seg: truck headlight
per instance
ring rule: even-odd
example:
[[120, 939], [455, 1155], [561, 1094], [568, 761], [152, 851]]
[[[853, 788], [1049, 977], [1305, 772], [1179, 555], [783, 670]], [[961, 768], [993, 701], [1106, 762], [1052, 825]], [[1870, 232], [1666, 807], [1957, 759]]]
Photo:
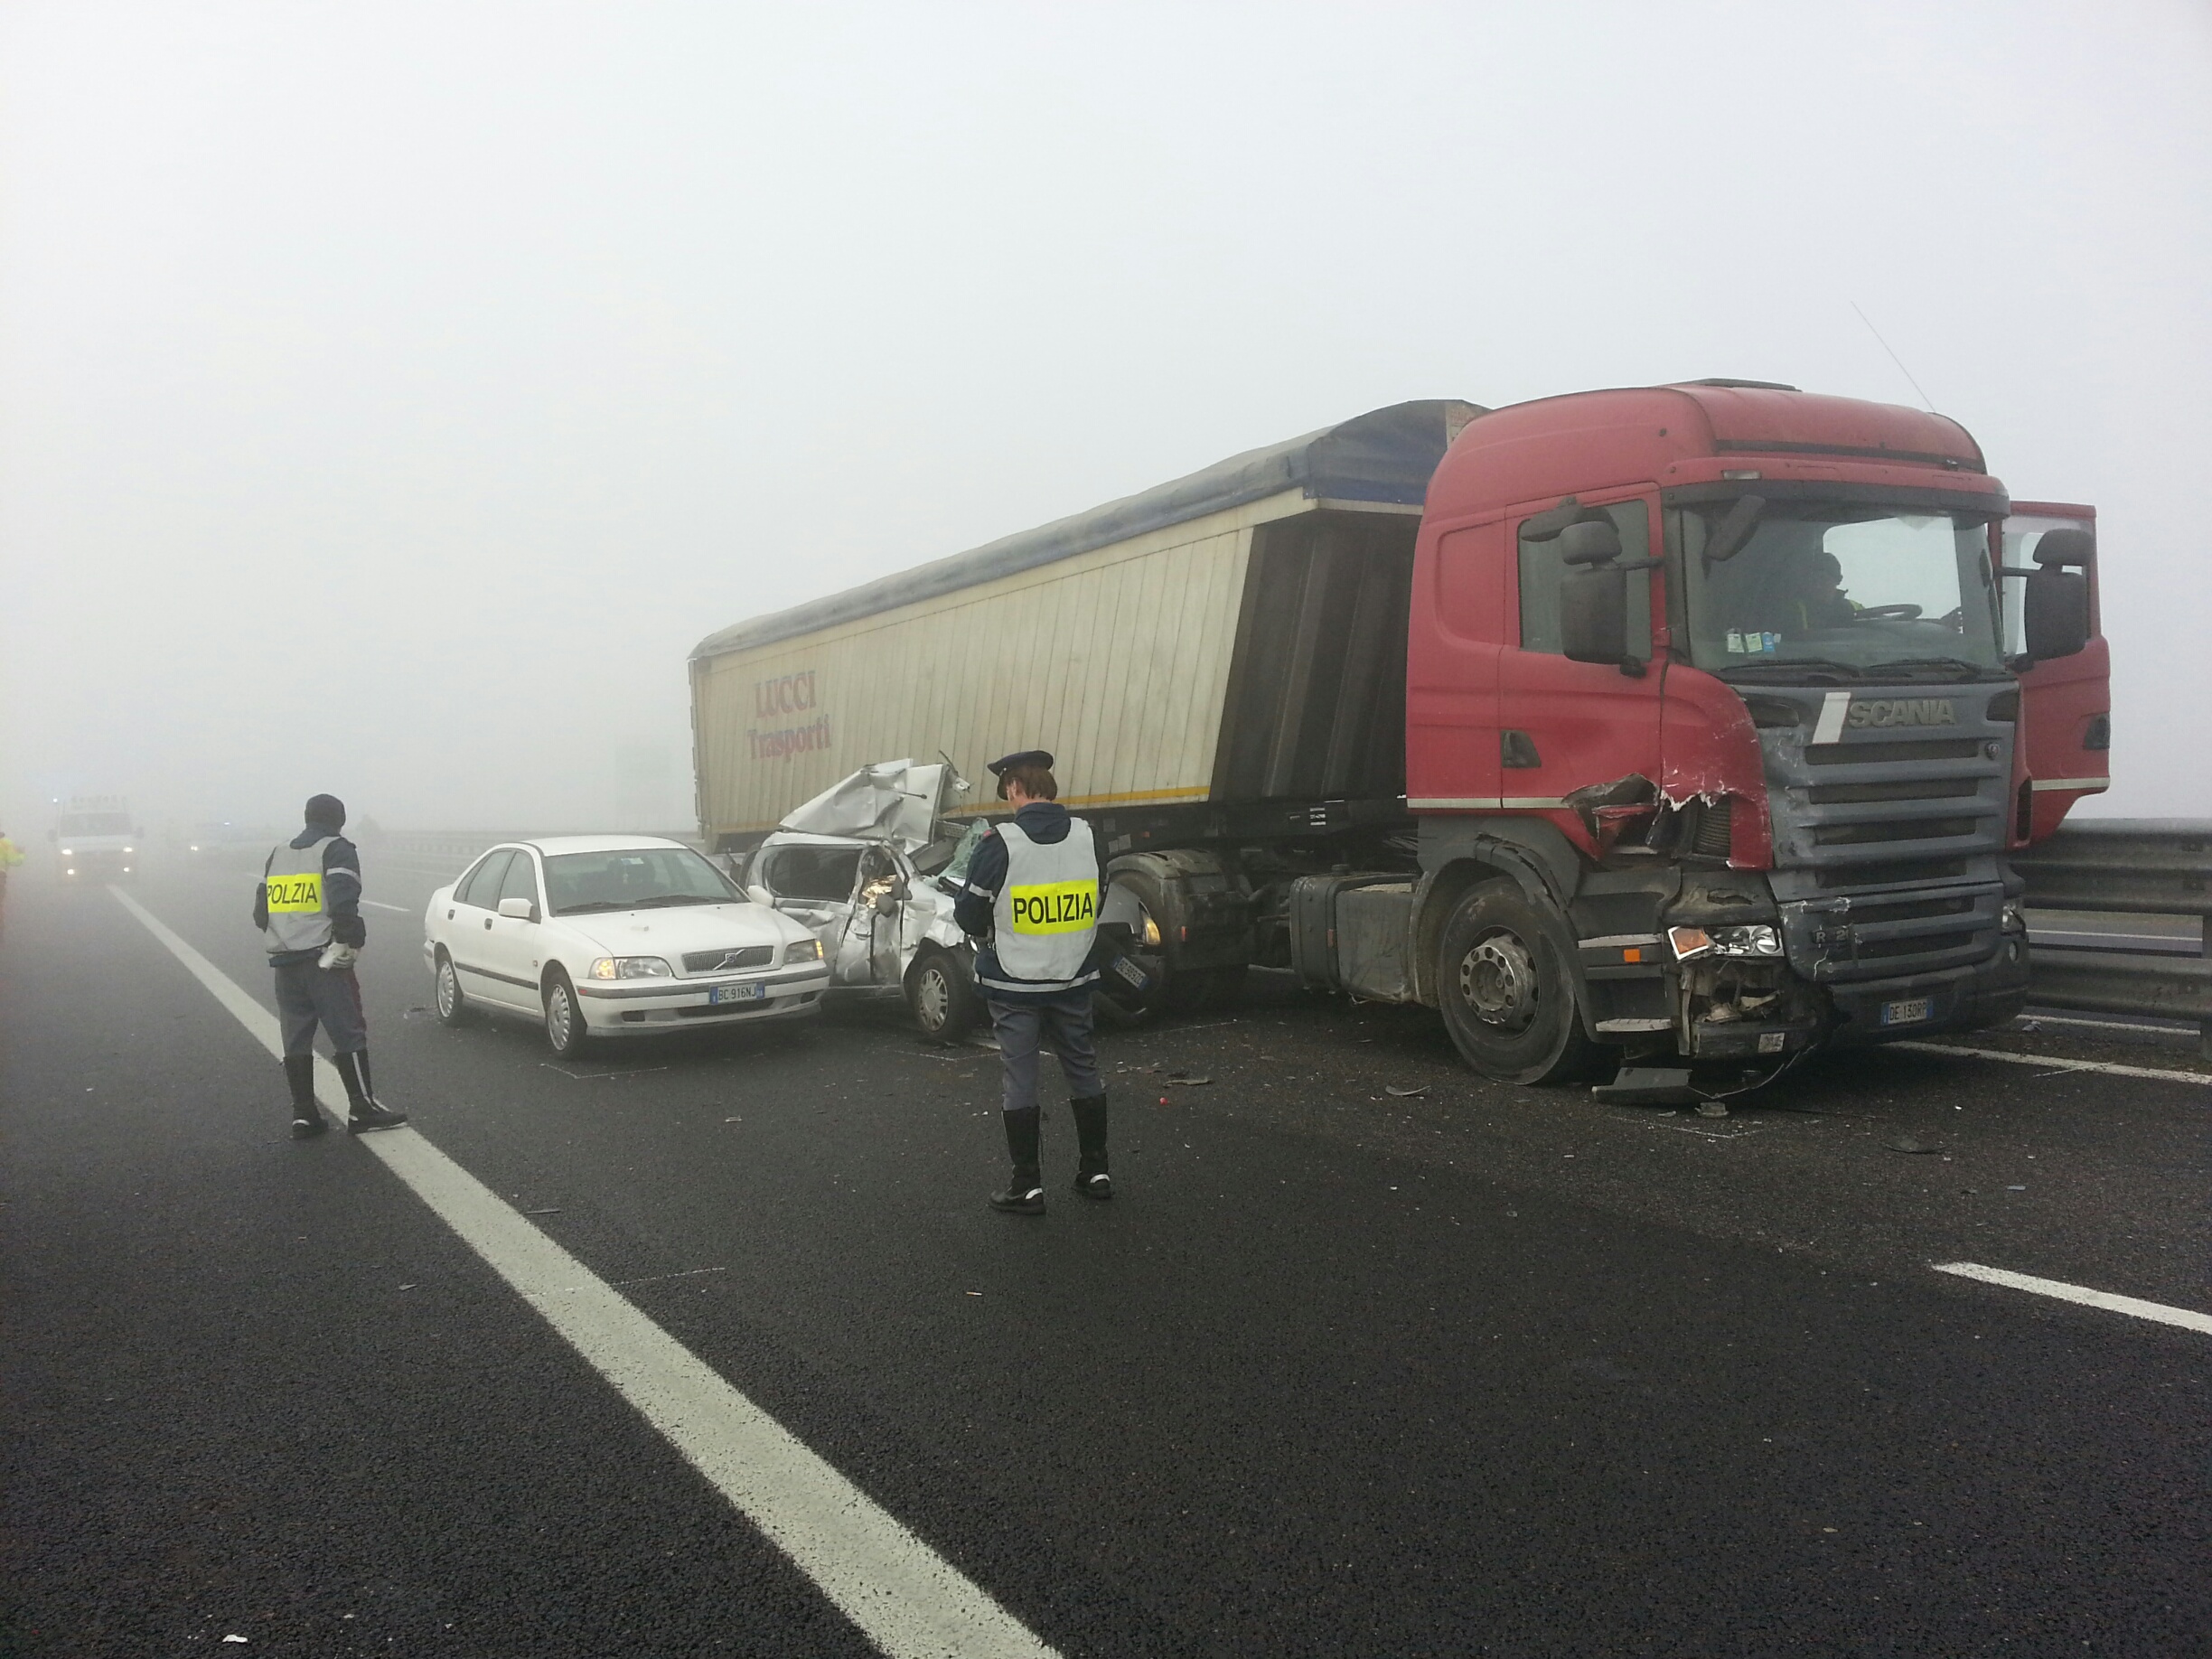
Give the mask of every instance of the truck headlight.
[[61, 857], [65, 858], [73, 858], [73, 850], [65, 847], [60, 849]]
[[792, 942], [786, 945], [783, 959], [785, 963], [804, 962], [820, 962], [823, 958], [823, 948], [819, 938], [810, 938], [803, 941]]
[[590, 966], [590, 978], [605, 980], [673, 977], [673, 970], [665, 960], [656, 957], [607, 957], [595, 960]]
[[1736, 958], [1779, 958], [1785, 953], [1778, 929], [1767, 923], [1705, 929], [1680, 926], [1669, 929], [1668, 939], [1677, 961], [1686, 961], [1710, 954]]
[[2001, 927], [2002, 931], [2013, 933], [2025, 933], [2027, 926], [2024, 905], [2017, 900], [2005, 900], [2001, 907]]

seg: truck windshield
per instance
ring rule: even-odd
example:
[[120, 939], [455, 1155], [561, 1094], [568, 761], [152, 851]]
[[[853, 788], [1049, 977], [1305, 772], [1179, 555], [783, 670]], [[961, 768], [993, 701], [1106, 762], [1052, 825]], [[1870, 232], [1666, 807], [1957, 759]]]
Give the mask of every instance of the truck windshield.
[[59, 821], [61, 833], [70, 836], [128, 835], [132, 832], [130, 816], [122, 812], [103, 811], [63, 814]]
[[1870, 503], [1786, 500], [1768, 501], [1748, 539], [1725, 562], [1709, 563], [1702, 553], [1730, 502], [1686, 509], [1680, 515], [1681, 566], [1688, 600], [1690, 646], [1695, 666], [1726, 676], [1772, 680], [1797, 664], [1830, 678], [1844, 675], [1898, 680], [1990, 678], [2002, 673], [1986, 519], [1973, 515]]

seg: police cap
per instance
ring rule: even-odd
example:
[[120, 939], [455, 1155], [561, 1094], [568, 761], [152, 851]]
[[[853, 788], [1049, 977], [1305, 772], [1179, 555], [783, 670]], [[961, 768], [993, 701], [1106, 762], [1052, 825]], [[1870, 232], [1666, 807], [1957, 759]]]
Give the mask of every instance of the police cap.
[[1006, 792], [1005, 775], [1010, 769], [1026, 766], [1034, 766], [1049, 771], [1054, 764], [1054, 757], [1048, 752], [1038, 749], [1012, 753], [986, 764], [989, 770], [998, 779], [998, 797], [1004, 799]]

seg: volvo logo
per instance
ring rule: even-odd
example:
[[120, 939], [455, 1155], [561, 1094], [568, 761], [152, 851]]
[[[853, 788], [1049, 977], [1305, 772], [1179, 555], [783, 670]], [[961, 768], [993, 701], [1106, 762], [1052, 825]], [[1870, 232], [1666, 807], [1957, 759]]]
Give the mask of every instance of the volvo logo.
[[1957, 725], [1958, 719], [1953, 698], [1928, 698], [1852, 699], [1845, 723], [1850, 728], [1879, 728], [1900, 726], [1932, 726]]

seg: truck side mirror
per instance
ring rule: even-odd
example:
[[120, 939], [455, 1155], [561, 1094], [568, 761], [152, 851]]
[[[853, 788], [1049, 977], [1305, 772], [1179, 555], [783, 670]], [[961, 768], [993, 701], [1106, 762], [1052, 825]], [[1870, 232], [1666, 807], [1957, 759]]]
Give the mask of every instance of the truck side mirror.
[[2023, 600], [2023, 642], [2027, 654], [2038, 661], [2070, 656], [2084, 651], [2090, 636], [2088, 578], [2080, 572], [2047, 565], [2025, 578]]
[[2041, 661], [2076, 654], [2085, 648], [2090, 633], [2088, 578], [2085, 571], [2095, 558], [2095, 541], [2087, 531], [2069, 528], [2051, 530], [2040, 538], [2031, 556], [2039, 567], [2025, 579], [2023, 599], [2023, 644], [2029, 656]]
[[[1570, 568], [1563, 576], [1560, 595], [1560, 633], [1562, 653], [1571, 661], [1618, 665], [1627, 658], [1628, 573], [1615, 565], [1593, 565]], [[1574, 526], [1574, 530], [1600, 528], [1593, 526]]]
[[1570, 567], [1599, 566], [1618, 559], [1623, 550], [1617, 529], [1607, 520], [1595, 520], [1570, 524], [1559, 536], [1562, 558]]

